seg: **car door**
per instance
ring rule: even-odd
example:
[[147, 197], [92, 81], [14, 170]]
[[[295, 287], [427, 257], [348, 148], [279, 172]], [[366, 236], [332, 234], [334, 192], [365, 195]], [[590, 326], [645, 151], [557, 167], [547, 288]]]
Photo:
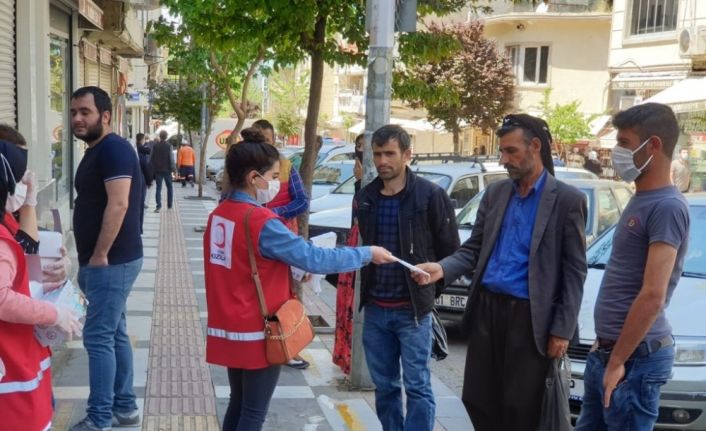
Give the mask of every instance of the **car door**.
[[597, 211], [597, 221], [595, 231], [594, 233], [596, 238], [618, 221], [622, 210], [618, 203], [618, 201], [609, 187], [601, 187], [596, 190]]

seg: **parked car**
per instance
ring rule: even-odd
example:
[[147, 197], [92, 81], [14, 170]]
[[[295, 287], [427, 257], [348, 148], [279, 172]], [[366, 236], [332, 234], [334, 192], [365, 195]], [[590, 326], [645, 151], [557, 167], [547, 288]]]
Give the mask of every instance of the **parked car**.
[[[325, 143], [319, 151], [315, 165], [315, 167], [327, 162], [339, 162], [349, 160], [354, 160], [355, 156], [355, 146], [351, 144], [341, 145], [326, 145]], [[295, 152], [288, 157], [294, 167], [299, 171], [304, 151], [303, 153], [303, 151]]]
[[348, 179], [353, 178], [354, 160], [346, 160], [344, 161], [323, 163], [315, 168], [312, 177], [312, 183], [311, 198], [312, 200], [321, 196], [329, 194], [332, 190]]
[[[691, 220], [688, 250], [685, 257], [683, 272], [666, 311], [676, 343], [676, 353], [671, 378], [661, 389], [659, 412], [655, 429], [666, 430], [706, 430], [706, 312], [706, 240], [706, 193], [685, 195], [688, 201]], [[604, 271], [611, 252], [615, 226], [607, 231], [588, 248], [587, 255], [589, 268], [579, 315], [579, 328], [580, 344], [569, 347], [568, 352], [571, 362], [572, 379], [570, 404], [572, 415], [577, 416], [580, 412], [584, 386], [583, 377], [587, 355], [595, 338], [594, 321], [594, 308]]]
[[[633, 194], [630, 185], [624, 182], [595, 179], [591, 180], [581, 179], [565, 179], [560, 171], [557, 176], [567, 183], [579, 189], [586, 195], [588, 213], [585, 233], [587, 244], [591, 244], [594, 240], [618, 221], [625, 207]], [[436, 306], [442, 319], [453, 322], [460, 322], [468, 295], [468, 289], [471, 283], [470, 277], [463, 276], [448, 286], [436, 301]], [[457, 221], [461, 243], [465, 242], [471, 235], [473, 226], [484, 190], [465, 206], [457, 216]]]
[[216, 174], [224, 168], [225, 164], [225, 154], [224, 150], [219, 150], [208, 158], [207, 157], [206, 164], [206, 174], [208, 178], [214, 178]]
[[[460, 210], [473, 196], [493, 182], [507, 178], [507, 173], [504, 168], [494, 167], [486, 168], [471, 162], [464, 163], [417, 165], [410, 167], [416, 174], [438, 185], [446, 190], [455, 207]], [[312, 213], [309, 219], [309, 228], [310, 236], [332, 231], [337, 233], [337, 240], [340, 245], [346, 242], [351, 222], [351, 209], [353, 196], [352, 189], [353, 182], [340, 185], [338, 190], [345, 185], [351, 193], [338, 193], [341, 206], [323, 211]], [[326, 196], [332, 197], [333, 193]]]
[[[355, 178], [351, 178], [333, 189], [329, 193], [312, 199], [310, 203], [310, 214], [333, 209], [344, 208], [350, 209], [354, 191]], [[598, 179], [599, 177], [592, 173], [586, 170], [578, 168], [563, 168], [555, 168], [555, 174], [558, 178], [563, 179], [581, 178], [588, 179]], [[499, 166], [496, 162], [491, 162], [483, 164], [483, 168], [492, 172], [503, 171], [503, 168]], [[412, 166], [416, 170], [423, 170], [432, 165], [421, 164]], [[450, 164], [442, 163], [444, 167], [458, 165], [458, 163]], [[507, 175], [502, 176], [493, 178], [505, 179]], [[440, 169], [440, 163], [433, 165]]]

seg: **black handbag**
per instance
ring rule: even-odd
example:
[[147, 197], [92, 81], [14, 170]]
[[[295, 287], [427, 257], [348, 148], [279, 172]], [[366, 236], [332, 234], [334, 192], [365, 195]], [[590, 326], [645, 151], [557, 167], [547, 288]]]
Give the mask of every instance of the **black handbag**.
[[447, 336], [443, 325], [437, 311], [434, 307], [431, 312], [432, 318], [432, 338], [433, 336], [431, 357], [438, 361], [445, 359], [449, 354]]

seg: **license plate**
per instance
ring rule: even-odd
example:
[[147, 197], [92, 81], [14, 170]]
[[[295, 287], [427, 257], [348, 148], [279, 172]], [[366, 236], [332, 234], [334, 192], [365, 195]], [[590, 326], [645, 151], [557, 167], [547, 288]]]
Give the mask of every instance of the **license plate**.
[[570, 399], [578, 401], [582, 401], [584, 394], [584, 384], [583, 380], [575, 378], [570, 379]]
[[464, 311], [465, 307], [467, 298], [466, 296], [456, 295], [443, 294], [435, 300], [435, 305], [440, 308]]

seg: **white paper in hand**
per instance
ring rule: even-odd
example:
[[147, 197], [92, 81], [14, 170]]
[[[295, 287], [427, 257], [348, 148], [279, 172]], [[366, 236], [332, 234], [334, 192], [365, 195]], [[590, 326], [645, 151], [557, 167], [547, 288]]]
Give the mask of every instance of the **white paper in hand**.
[[394, 259], [399, 263], [410, 270], [410, 271], [418, 273], [430, 278], [430, 274], [423, 270], [397, 257], [393, 256]]

